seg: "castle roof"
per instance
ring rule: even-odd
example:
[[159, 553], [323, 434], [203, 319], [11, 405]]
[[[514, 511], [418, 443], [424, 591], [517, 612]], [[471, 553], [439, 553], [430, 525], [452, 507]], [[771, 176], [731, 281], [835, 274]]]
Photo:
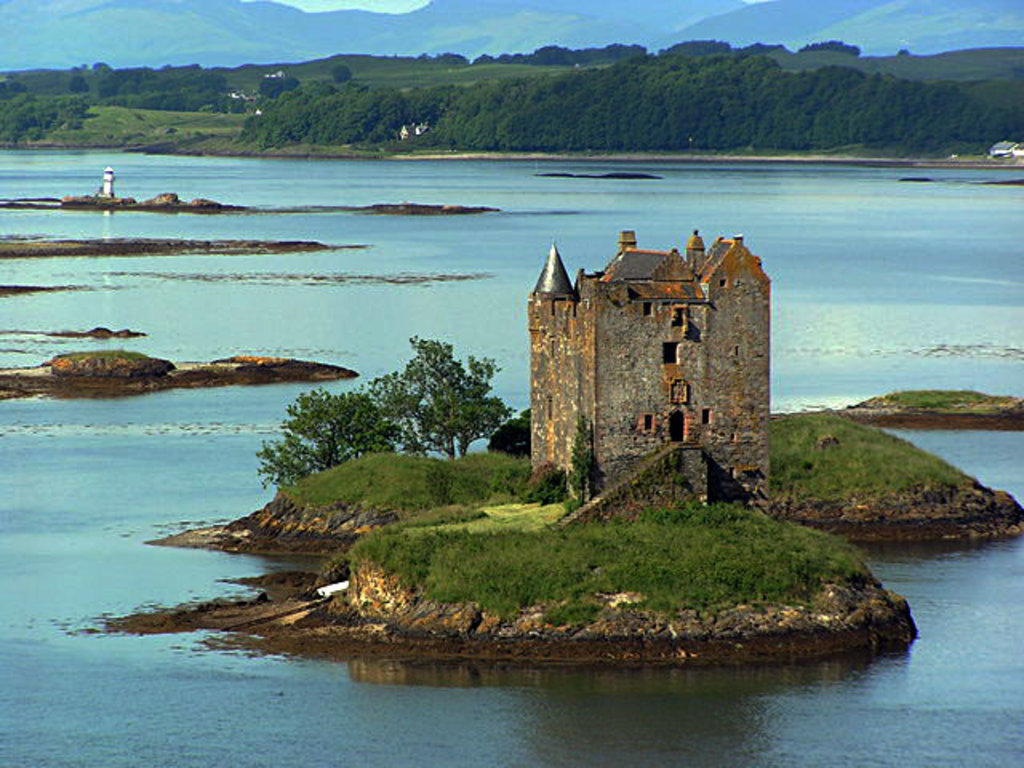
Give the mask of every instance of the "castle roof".
[[634, 248], [625, 248], [606, 267], [602, 280], [606, 282], [632, 280], [648, 280], [653, 279], [654, 270], [670, 255], [669, 251], [646, 250]]
[[574, 290], [556, 246], [552, 244], [547, 260], [535, 287], [534, 293], [554, 295], [574, 295]]

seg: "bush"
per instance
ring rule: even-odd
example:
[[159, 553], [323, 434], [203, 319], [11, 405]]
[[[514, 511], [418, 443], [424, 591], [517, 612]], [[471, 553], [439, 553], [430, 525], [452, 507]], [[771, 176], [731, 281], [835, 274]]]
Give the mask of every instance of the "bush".
[[558, 503], [564, 501], [567, 495], [567, 476], [565, 471], [552, 465], [548, 464], [539, 468], [532, 475], [523, 499], [526, 503], [538, 503], [544, 505]]

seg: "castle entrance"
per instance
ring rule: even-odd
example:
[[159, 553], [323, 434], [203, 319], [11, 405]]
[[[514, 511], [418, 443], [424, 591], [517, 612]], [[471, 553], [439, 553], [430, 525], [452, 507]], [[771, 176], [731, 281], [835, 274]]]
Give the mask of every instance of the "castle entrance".
[[680, 442], [684, 441], [686, 434], [686, 429], [685, 416], [683, 412], [677, 410], [672, 412], [669, 417], [669, 437], [672, 442]]

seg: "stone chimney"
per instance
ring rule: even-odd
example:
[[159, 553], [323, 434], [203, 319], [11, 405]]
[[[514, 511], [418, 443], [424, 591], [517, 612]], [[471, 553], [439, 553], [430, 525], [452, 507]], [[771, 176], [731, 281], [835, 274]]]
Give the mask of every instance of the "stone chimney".
[[621, 253], [628, 249], [637, 247], [637, 240], [635, 231], [631, 230], [624, 230], [619, 232], [618, 248], [617, 252]]

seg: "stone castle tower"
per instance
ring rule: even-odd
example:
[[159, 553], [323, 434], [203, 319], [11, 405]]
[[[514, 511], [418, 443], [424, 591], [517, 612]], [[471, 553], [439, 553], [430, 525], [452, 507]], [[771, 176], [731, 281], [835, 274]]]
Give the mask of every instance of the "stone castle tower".
[[757, 258], [745, 247], [742, 236], [716, 240], [707, 250], [696, 230], [687, 243], [686, 253], [640, 249], [634, 231], [621, 232], [615, 256], [602, 271], [587, 274], [581, 268], [573, 285], [554, 245], [528, 303], [531, 359], [532, 461], [535, 468], [548, 463], [568, 470], [579, 416], [592, 428], [595, 465], [592, 487], [598, 493], [630, 475], [646, 457], [670, 446], [677, 452], [676, 474], [685, 476], [686, 495], [703, 500], [757, 501], [766, 497], [769, 465], [768, 424], [770, 405], [770, 281]]

